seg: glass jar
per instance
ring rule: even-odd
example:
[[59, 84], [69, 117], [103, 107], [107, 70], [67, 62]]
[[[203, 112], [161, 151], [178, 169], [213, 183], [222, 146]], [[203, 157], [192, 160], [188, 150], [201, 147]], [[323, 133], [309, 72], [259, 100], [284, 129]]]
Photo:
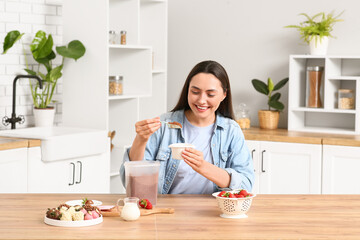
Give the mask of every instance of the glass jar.
[[240, 103], [238, 107], [236, 113], [236, 121], [243, 130], [248, 129], [250, 129], [250, 122], [251, 124], [250, 118], [249, 111], [246, 107], [246, 104], [244, 103]]
[[324, 68], [319, 66], [310, 66], [308, 68], [307, 66], [307, 71], [306, 92], [306, 107], [313, 108], [320, 108], [322, 107], [321, 96], [321, 90], [320, 92], [321, 87], [322, 77]]
[[112, 30], [110, 30], [109, 33], [109, 44], [116, 44], [116, 32]]
[[125, 31], [121, 31], [120, 34], [120, 44], [125, 45], [126, 43], [126, 36], [127, 32]]
[[354, 91], [351, 89], [339, 89], [338, 92], [338, 108], [341, 109], [354, 109], [355, 105], [354, 107], [355, 100], [354, 95]]
[[109, 94], [112, 95], [119, 95], [123, 94], [123, 76], [119, 76], [120, 75], [116, 76], [109, 76]]

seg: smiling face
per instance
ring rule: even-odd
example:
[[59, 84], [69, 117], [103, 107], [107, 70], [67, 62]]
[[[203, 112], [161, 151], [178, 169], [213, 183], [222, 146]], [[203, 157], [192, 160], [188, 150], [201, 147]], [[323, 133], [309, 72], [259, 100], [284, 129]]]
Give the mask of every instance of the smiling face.
[[191, 111], [187, 111], [186, 114], [187, 119], [193, 124], [197, 126], [206, 126], [214, 123], [215, 119], [215, 112], [218, 108], [220, 104], [226, 96], [226, 92], [222, 88], [220, 80], [216, 78], [213, 74], [205, 73], [199, 73], [191, 78], [188, 93], [188, 103], [190, 107]]

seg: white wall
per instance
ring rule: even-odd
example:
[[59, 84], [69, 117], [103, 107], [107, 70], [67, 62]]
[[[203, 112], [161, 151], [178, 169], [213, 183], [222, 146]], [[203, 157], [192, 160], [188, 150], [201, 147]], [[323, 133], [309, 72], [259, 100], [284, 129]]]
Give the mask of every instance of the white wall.
[[[267, 108], [265, 96], [255, 91], [251, 83], [251, 79], [256, 78], [266, 81], [269, 76], [276, 81], [288, 76], [288, 58], [290, 54], [309, 54], [308, 47], [300, 39], [299, 33], [294, 29], [283, 28], [287, 25], [296, 24], [305, 19], [299, 13], [305, 13], [312, 15], [323, 11], [329, 14], [333, 9], [337, 13], [345, 10], [341, 18], [345, 21], [335, 24], [333, 34], [337, 39], [331, 39], [328, 54], [337, 55], [360, 55], [360, 1], [352, 0], [304, 0], [300, 1], [286, 0], [256, 0], [252, 1], [238, 0], [169, 0], [168, 82], [168, 106], [169, 110], [175, 106], [183, 84], [187, 75], [193, 66], [200, 61], [210, 59], [218, 61], [227, 69], [231, 82], [234, 107], [243, 101], [249, 106], [253, 126], [258, 126], [257, 110]], [[281, 90], [282, 96], [280, 100], [287, 106], [280, 117], [280, 127], [287, 128], [287, 109], [288, 93], [287, 87]]]
[[[62, 0], [0, 0], [0, 32], [1, 54], [3, 50], [2, 45], [7, 32], [14, 30], [18, 30], [26, 34], [23, 38], [25, 49], [29, 51], [28, 45], [37, 31], [42, 30], [53, 35], [54, 45], [62, 45], [62, 19], [61, 15], [62, 5]], [[0, 129], [9, 129], [10, 125], [6, 127], [2, 125], [1, 120], [4, 116], [11, 117], [12, 109], [12, 83], [16, 75], [21, 74], [27, 74], [24, 70], [25, 66], [25, 59], [23, 55], [22, 45], [18, 43], [4, 55], [0, 55]], [[22, 125], [16, 124], [17, 128], [25, 127], [34, 125], [33, 112], [32, 113], [33, 105], [28, 80], [21, 80], [17, 82], [16, 92], [16, 115], [25, 115], [25, 123]], [[59, 79], [59, 83], [53, 98], [53, 100], [57, 100], [56, 109], [55, 123], [61, 122], [61, 101], [62, 94], [61, 83], [62, 79]], [[34, 63], [32, 56], [28, 55], [28, 61]], [[34, 67], [34, 64], [29, 64]]]

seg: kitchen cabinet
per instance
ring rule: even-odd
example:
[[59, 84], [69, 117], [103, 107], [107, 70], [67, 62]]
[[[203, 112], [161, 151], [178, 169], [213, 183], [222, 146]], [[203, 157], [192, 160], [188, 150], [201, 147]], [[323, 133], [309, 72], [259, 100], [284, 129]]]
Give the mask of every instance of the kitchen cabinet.
[[360, 169], [360, 147], [346, 146], [323, 145], [323, 166], [322, 189], [323, 194], [360, 194], [360, 185], [358, 184], [360, 181], [359, 169]]
[[[289, 95], [288, 118], [288, 129], [293, 131], [314, 132], [326, 133], [349, 134], [360, 134], [360, 121], [357, 120], [360, 115], [360, 56], [325, 56], [303, 55], [291, 55], [289, 61]], [[323, 78], [320, 89], [320, 95], [322, 106], [318, 108], [306, 107], [306, 69], [310, 66], [320, 66], [324, 67]], [[355, 91], [354, 109], [338, 109], [338, 95], [339, 89], [349, 89]]]
[[[65, 42], [76, 38], [83, 42], [87, 50], [83, 58], [76, 62], [68, 62], [65, 67], [63, 78], [63, 124], [67, 126], [103, 129], [117, 132], [112, 142], [115, 147], [121, 150], [115, 159], [111, 159], [112, 164], [108, 174], [112, 184], [118, 184], [119, 162], [121, 162], [125, 146], [131, 145], [135, 135], [134, 125], [139, 120], [156, 117], [167, 111], [167, 13], [167, 0], [76, 0], [64, 0], [62, 9], [63, 21], [63, 38]], [[109, 76], [123, 75], [123, 93], [119, 95], [109, 95]], [[125, 45], [120, 44], [118, 39], [114, 45], [109, 43], [109, 30], [127, 32], [127, 40]], [[116, 186], [111, 186], [111, 189], [120, 189]], [[78, 12], [86, 6], [86, 11]]]
[[27, 191], [27, 148], [14, 148], [16, 149], [2, 150], [0, 152], [0, 193], [26, 193]]
[[253, 191], [261, 194], [265, 193], [276, 194], [310, 194], [321, 193], [321, 160], [322, 146], [318, 144], [310, 144], [292, 143], [278, 142], [262, 141], [246, 140], [246, 143], [253, 157], [255, 174], [255, 183]]
[[105, 153], [91, 156], [48, 162], [41, 161], [41, 151], [40, 147], [34, 147], [29, 149], [28, 156], [28, 192], [31, 193], [109, 193], [109, 182], [108, 173], [110, 168], [107, 159], [109, 159], [109, 153]]

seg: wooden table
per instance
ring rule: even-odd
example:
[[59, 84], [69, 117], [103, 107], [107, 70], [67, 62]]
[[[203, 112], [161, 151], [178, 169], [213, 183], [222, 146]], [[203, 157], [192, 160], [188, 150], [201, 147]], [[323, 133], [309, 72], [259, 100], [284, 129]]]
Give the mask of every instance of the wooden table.
[[213, 197], [209, 195], [159, 195], [157, 207], [172, 207], [176, 210], [174, 214], [167, 214], [143, 216], [135, 222], [124, 222], [120, 217], [104, 218], [103, 223], [91, 227], [69, 228], [57, 227], [46, 225], [43, 220], [47, 207], [55, 207], [69, 200], [87, 198], [102, 201], [104, 205], [114, 204], [123, 195], [107, 194], [89, 194], [85, 195], [73, 194], [0, 194], [0, 239], [360, 239], [360, 195], [260, 195], [256, 196], [246, 219], [226, 219], [219, 217], [220, 212]]

